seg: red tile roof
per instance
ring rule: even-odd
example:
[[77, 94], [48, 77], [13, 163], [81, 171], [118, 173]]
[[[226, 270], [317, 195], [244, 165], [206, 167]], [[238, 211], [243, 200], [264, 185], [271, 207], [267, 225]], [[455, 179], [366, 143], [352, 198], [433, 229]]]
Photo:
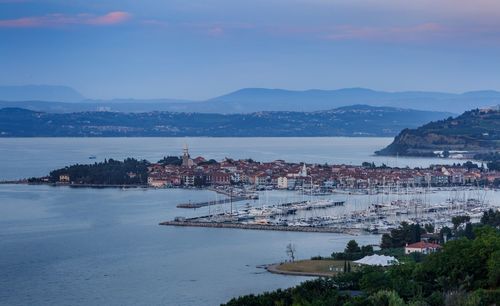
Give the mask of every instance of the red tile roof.
[[442, 247], [438, 244], [421, 241], [419, 242], [407, 245], [406, 247], [409, 248], [421, 249], [432, 248], [440, 248]]

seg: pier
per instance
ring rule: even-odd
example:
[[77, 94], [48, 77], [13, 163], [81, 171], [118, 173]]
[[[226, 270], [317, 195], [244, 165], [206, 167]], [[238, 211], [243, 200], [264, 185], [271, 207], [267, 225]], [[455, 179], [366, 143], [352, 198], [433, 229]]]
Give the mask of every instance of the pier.
[[183, 208], [194, 209], [209, 206], [229, 203], [242, 201], [247, 200], [253, 200], [258, 199], [258, 196], [252, 193], [248, 193], [244, 192], [236, 193], [232, 189], [228, 190], [219, 189], [215, 188], [209, 188], [207, 189], [226, 196], [229, 198], [224, 199], [209, 201], [200, 202], [192, 203], [191, 202], [178, 204], [176, 207], [179, 208]]

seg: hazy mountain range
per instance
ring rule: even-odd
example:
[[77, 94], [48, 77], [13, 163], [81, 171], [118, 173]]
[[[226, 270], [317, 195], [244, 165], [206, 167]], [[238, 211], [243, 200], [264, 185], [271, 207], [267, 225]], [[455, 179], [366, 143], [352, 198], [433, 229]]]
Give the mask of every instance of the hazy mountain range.
[[394, 107], [421, 110], [450, 112], [457, 114], [472, 109], [485, 106], [500, 104], [500, 92], [494, 91], [476, 91], [460, 94], [436, 92], [411, 91], [401, 92], [388, 92], [359, 88], [352, 88], [333, 90], [314, 90], [298, 91], [278, 89], [254, 88], [242, 89], [228, 94], [202, 101], [191, 101], [175, 99], [129, 99], [95, 100], [87, 99], [72, 88], [61, 86], [0, 86], [0, 108], [9, 107], [16, 107], [45, 112], [75, 112], [103, 110], [117, 112], [142, 112], [159, 111], [182, 112], [217, 113], [248, 113], [264, 111], [288, 111], [307, 112], [332, 109], [340, 107], [358, 104]]
[[22, 86], [0, 86], [0, 101], [29, 101], [33, 100], [57, 102], [83, 102], [86, 98], [73, 88], [65, 86], [39, 85], [24, 85]]
[[357, 105], [325, 111], [305, 112], [260, 112], [245, 114], [219, 114], [197, 113], [151, 112], [139, 113], [105, 112], [55, 113], [38, 112], [17, 108], [8, 108], [0, 109], [0, 137], [52, 137], [66, 136], [77, 137], [110, 136], [230, 136], [238, 137], [257, 136], [394, 136], [403, 129], [415, 127], [427, 122], [448, 117], [451, 113], [422, 111], [385, 107], [375, 107], [363, 105]]

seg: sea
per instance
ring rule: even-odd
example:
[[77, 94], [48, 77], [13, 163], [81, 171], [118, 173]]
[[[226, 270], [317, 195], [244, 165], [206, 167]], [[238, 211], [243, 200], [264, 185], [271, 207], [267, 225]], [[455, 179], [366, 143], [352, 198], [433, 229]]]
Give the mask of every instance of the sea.
[[[206, 214], [208, 208], [193, 210], [175, 208], [178, 203], [211, 200], [219, 196], [207, 190], [133, 188], [129, 189], [107, 188], [102, 189], [0, 184], [0, 305], [218, 305], [240, 295], [255, 294], [296, 285], [310, 278], [270, 274], [260, 266], [287, 260], [286, 245], [292, 243], [296, 249], [298, 258], [308, 258], [343, 250], [348, 240], [355, 239], [360, 245], [380, 243], [380, 235], [355, 235], [323, 233], [305, 233], [159, 226], [159, 222], [172, 219], [178, 216], [194, 216]], [[413, 167], [438, 163], [450, 164], [459, 161], [448, 159], [404, 158], [374, 156], [373, 152], [388, 145], [393, 139], [387, 138], [331, 138], [0, 138], [0, 180], [11, 180], [45, 175], [54, 169], [77, 163], [91, 163], [111, 158], [120, 159], [131, 157], [156, 161], [167, 155], [180, 155], [184, 145], [188, 146], [192, 157], [202, 156], [219, 160], [225, 157], [236, 158], [251, 158], [258, 161], [284, 160], [298, 162], [358, 165], [365, 161], [392, 166]], [[300, 196], [293, 192], [283, 191], [262, 191], [259, 200], [251, 204], [274, 203]], [[338, 199], [347, 201], [346, 206], [361, 207], [368, 204], [366, 196], [335, 195]], [[489, 195], [490, 201], [499, 202], [500, 195], [494, 192]], [[439, 200], [446, 198], [446, 193], [438, 194]]]

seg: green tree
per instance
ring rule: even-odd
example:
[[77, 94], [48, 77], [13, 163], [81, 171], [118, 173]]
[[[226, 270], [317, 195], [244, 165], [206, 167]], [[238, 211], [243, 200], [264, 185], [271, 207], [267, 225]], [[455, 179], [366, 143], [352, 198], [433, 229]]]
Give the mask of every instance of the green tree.
[[498, 288], [500, 285], [500, 250], [496, 250], [496, 251], [492, 253], [487, 263], [488, 267], [488, 281], [490, 286], [494, 288]]
[[344, 252], [348, 254], [351, 254], [360, 252], [361, 250], [358, 244], [355, 240], [350, 240], [347, 244], [345, 249]]
[[390, 289], [390, 280], [389, 275], [384, 272], [383, 268], [379, 267], [364, 267], [362, 276], [360, 280], [360, 289], [370, 294], [374, 293], [380, 290]]
[[491, 209], [487, 210], [489, 211], [484, 212], [480, 222], [484, 225], [488, 225], [494, 227], [500, 227], [500, 211]]
[[392, 238], [390, 234], [384, 233], [386, 234], [383, 234], [381, 239], [381, 243], [380, 247], [383, 249], [392, 248], [393, 246]]
[[361, 255], [364, 256], [373, 255], [374, 253], [373, 247], [370, 245], [365, 245], [367, 246], [362, 246], [361, 249]]
[[456, 216], [452, 217], [452, 221], [451, 219], [455, 232], [458, 228], [458, 227], [464, 223], [469, 222], [471, 217], [463, 215], [465, 216]]
[[177, 156], [166, 156], [168, 157], [163, 157], [162, 159], [158, 161], [159, 164], [166, 165], [176, 165], [180, 166], [182, 163], [182, 158]]
[[430, 223], [426, 224], [425, 223], [424, 228], [427, 233], [434, 233], [435, 229], [434, 225]]
[[379, 291], [374, 294], [370, 295], [367, 301], [369, 305], [380, 306], [405, 306], [406, 304], [404, 300], [394, 291], [386, 290], [383, 290]]
[[469, 239], [474, 239], [473, 227], [471, 223], [469, 222], [467, 222], [464, 231], [464, 236]]

